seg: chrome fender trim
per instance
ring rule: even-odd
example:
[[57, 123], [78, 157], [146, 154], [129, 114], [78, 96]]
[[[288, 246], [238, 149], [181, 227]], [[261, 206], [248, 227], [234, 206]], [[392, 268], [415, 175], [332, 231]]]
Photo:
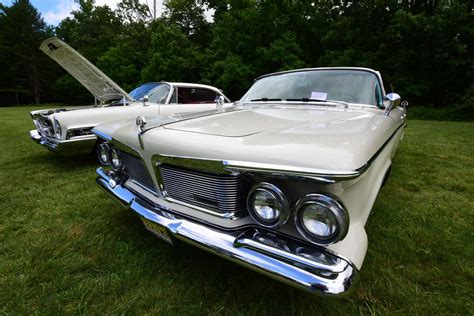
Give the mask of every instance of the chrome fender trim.
[[64, 140], [58, 140], [45, 137], [39, 134], [38, 130], [31, 130], [29, 133], [32, 140], [37, 143], [43, 146], [49, 150], [58, 153], [68, 155], [90, 152], [97, 140], [97, 137], [94, 135], [89, 135], [82, 137], [77, 137], [72, 139]]

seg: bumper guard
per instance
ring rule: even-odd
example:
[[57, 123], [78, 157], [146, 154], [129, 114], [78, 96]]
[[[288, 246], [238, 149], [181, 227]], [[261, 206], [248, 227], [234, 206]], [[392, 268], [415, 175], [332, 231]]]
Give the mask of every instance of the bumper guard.
[[91, 152], [97, 140], [97, 139], [93, 134], [89, 137], [77, 138], [78, 139], [63, 140], [57, 141], [59, 140], [51, 139], [47, 138], [39, 134], [38, 130], [30, 130], [30, 138], [37, 143], [44, 146], [49, 150], [55, 152], [65, 154], [71, 154], [85, 152]]

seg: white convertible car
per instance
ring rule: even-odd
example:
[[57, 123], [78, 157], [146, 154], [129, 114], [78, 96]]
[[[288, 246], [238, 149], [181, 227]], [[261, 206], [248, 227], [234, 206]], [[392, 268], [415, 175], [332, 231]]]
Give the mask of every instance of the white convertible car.
[[118, 122], [103, 124], [94, 128], [92, 132], [105, 141], [97, 150], [102, 167], [97, 169], [99, 185], [138, 214], [148, 230], [167, 241], [180, 239], [280, 280], [315, 293], [331, 296], [345, 294], [352, 288], [365, 257], [368, 243], [365, 225], [379, 191], [389, 176], [392, 160], [406, 127], [406, 111], [397, 94], [385, 94], [380, 73], [367, 68], [316, 68], [275, 73], [258, 78], [248, 92], [233, 107], [210, 112], [160, 117], [147, 123], [140, 117], [134, 122]]
[[93, 127], [101, 123], [141, 116], [147, 117], [177, 113], [206, 111], [220, 107], [231, 101], [218, 89], [212, 86], [189, 83], [163, 82], [154, 82], [141, 85], [128, 94], [126, 92], [90, 62], [67, 44], [57, 38], [49, 38], [41, 44], [40, 49], [59, 64], [93, 94], [96, 100], [96, 105], [87, 107], [49, 109], [33, 111], [30, 114], [36, 127], [35, 130], [30, 131], [30, 137], [38, 143], [55, 152], [70, 154], [81, 152], [92, 152], [98, 138], [90, 131]]

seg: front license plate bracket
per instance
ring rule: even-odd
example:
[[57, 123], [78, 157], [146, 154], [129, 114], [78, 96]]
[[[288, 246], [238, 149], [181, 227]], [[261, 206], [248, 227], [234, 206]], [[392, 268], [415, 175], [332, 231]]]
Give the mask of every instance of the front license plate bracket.
[[173, 239], [173, 238], [166, 227], [160, 225], [148, 220], [144, 219], [142, 219], [142, 223], [143, 222], [146, 229], [159, 238], [168, 243], [172, 245], [174, 244]]

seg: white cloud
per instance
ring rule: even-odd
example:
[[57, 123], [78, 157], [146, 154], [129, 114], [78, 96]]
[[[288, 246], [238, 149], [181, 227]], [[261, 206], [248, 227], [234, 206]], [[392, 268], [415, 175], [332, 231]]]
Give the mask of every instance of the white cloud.
[[[97, 6], [101, 6], [106, 5], [112, 9], [116, 9], [118, 3], [122, 1], [118, 0], [96, 0], [95, 3]], [[156, 0], [156, 6], [158, 16], [163, 10], [163, 2], [167, 2], [166, 1], [160, 0]], [[154, 0], [140, 0], [139, 2], [143, 4], [147, 4], [152, 9], [154, 4]]]
[[[79, 4], [74, 0], [56, 0], [57, 2], [53, 9], [42, 13], [44, 18], [47, 23], [56, 26], [65, 18], [71, 16], [71, 11], [79, 9]], [[96, 0], [94, 5], [101, 6], [106, 5], [113, 10], [117, 8], [117, 4], [122, 0]], [[164, 7], [163, 2], [167, 3], [167, 0], [156, 0], [157, 15], [159, 16], [163, 11]], [[213, 10], [206, 10], [205, 13], [206, 19], [211, 22], [213, 18]], [[152, 9], [154, 0], [140, 0], [141, 3], [148, 4]]]
[[[47, 23], [53, 25], [58, 25], [65, 17], [71, 16], [71, 11], [79, 9], [79, 4], [74, 0], [59, 0], [52, 10], [49, 10], [43, 13], [43, 17]], [[101, 6], [106, 5], [113, 10], [117, 8], [117, 4], [122, 0], [96, 0], [94, 5]], [[162, 6], [162, 0], [157, 0], [156, 2], [158, 12], [161, 12]], [[153, 6], [153, 0], [148, 0], [148, 5]], [[147, 4], [147, 0], [140, 0], [140, 3]]]
[[59, 0], [58, 4], [57, 4], [53, 10], [49, 10], [43, 14], [45, 20], [48, 24], [57, 25], [58, 25], [61, 20], [71, 15], [70, 12], [78, 8], [80, 6], [73, 0]]

